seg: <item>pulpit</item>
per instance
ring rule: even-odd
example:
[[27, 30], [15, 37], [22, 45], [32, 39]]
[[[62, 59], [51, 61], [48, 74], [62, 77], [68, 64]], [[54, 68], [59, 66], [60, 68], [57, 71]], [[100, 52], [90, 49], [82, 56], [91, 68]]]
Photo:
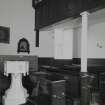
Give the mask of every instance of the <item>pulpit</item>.
[[27, 61], [6, 61], [4, 64], [4, 75], [8, 76], [8, 74], [11, 74], [11, 81], [10, 88], [6, 90], [5, 95], [3, 97], [3, 105], [18, 105], [22, 104], [26, 102], [26, 99], [28, 96], [27, 90], [22, 86], [22, 76], [28, 75], [29, 71], [29, 62]]

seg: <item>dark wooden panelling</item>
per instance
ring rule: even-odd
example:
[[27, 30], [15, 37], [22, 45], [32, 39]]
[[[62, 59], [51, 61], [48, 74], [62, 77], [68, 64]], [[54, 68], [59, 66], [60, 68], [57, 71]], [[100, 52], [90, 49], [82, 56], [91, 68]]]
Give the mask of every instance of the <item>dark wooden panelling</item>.
[[4, 62], [7, 61], [29, 61], [29, 68], [30, 72], [33, 71], [37, 71], [38, 69], [38, 60], [37, 56], [25, 56], [11, 55], [0, 55], [0, 71], [3, 72], [4, 68]]
[[44, 57], [40, 57], [39, 56], [38, 61], [39, 66], [44, 65], [46, 65], [58, 67], [63, 67], [65, 65], [71, 65], [72, 63], [72, 59], [57, 59]]
[[101, 65], [105, 65], [105, 59], [103, 58], [104, 59], [100, 58], [88, 58], [88, 64], [94, 64]]
[[[79, 76], [80, 68], [78, 71], [77, 68], [78, 70], [77, 66], [74, 70], [74, 67], [70, 67], [72, 66], [72, 59], [61, 59], [45, 58], [38, 58], [39, 61], [40, 59], [40, 66], [42, 65], [46, 65], [40, 70], [44, 70], [43, 71], [48, 73], [52, 75], [52, 76], [47, 77], [47, 79], [49, 78], [53, 80], [57, 78], [61, 78], [60, 77], [66, 80], [66, 86], [65, 84], [66, 88], [66, 96], [67, 100], [70, 100], [71, 98], [72, 101], [78, 98], [79, 98], [80, 94], [80, 90], [79, 92], [80, 88], [79, 80]], [[73, 72], [72, 70], [73, 68]]]
[[[51, 78], [51, 80], [47, 78], [43, 79], [40, 81], [40, 85], [41, 89], [39, 90], [41, 95], [44, 95], [45, 94], [49, 96], [49, 97], [46, 101], [50, 100], [48, 101], [51, 101], [47, 103], [50, 103], [45, 105], [65, 105], [65, 80], [56, 79], [58, 80], [55, 79], [55, 81], [53, 76], [53, 81]], [[45, 102], [41, 104], [39, 102], [39, 105], [41, 105], [45, 104]]]
[[101, 73], [99, 77], [99, 82], [100, 94], [100, 105], [104, 105], [105, 103], [105, 73]]
[[[72, 66], [71, 68], [72, 64], [76, 64], [77, 66], [80, 65], [81, 61], [81, 59], [79, 58], [75, 58], [67, 60], [69, 59], [60, 59], [56, 60], [58, 59], [48, 58], [38, 58], [38, 62], [39, 66], [44, 65], [52, 66], [62, 68], [60, 69], [64, 69], [68, 70], [72, 68]], [[97, 58], [88, 58], [88, 72], [92, 72], [96, 73], [105, 71], [105, 59]], [[78, 69], [80, 70], [80, 67], [78, 67], [76, 68], [75, 66], [75, 70], [79, 70]], [[74, 66], [73, 67], [74, 69]]]
[[79, 16], [80, 10], [81, 12], [81, 8], [80, 1], [82, 0], [43, 0], [40, 4], [39, 2], [39, 6], [38, 4], [35, 11], [35, 29], [39, 29], [52, 24], [56, 22], [60, 21], [66, 18], [72, 17], [76, 17]]
[[39, 65], [39, 70], [49, 71], [50, 72], [55, 73], [53, 72], [57, 73], [55, 72], [59, 73], [66, 74], [70, 72], [75, 72], [74, 75], [76, 72], [80, 72], [80, 65], [76, 64], [77, 65], [72, 65], [72, 59], [60, 59], [46, 58], [38, 58], [38, 65], [39, 63], [38, 67]]
[[[88, 65], [96, 64], [97, 65], [105, 65], [105, 59], [103, 58], [104, 59], [100, 58], [88, 58], [88, 62], [87, 60]], [[79, 58], [73, 58], [73, 64], [81, 64], [81, 59]]]
[[[100, 58], [88, 58], [87, 62], [88, 64], [88, 72], [92, 72], [97, 73], [105, 71], [105, 59], [103, 58], [104, 59]], [[79, 58], [73, 58], [73, 64], [81, 64], [81, 59]]]
[[71, 63], [76, 64], [81, 64], [81, 59], [79, 58], [73, 58], [72, 60], [73, 62]]
[[79, 74], [80, 73], [76, 74], [76, 71], [75, 74], [69, 73], [64, 75], [64, 77], [66, 80], [66, 93], [67, 97], [72, 99], [77, 98], [79, 98], [80, 94], [80, 89], [79, 91], [80, 87], [80, 81]]
[[86, 10], [91, 11], [95, 11], [102, 8], [105, 8], [105, 0], [82, 0], [82, 11], [88, 11]]
[[[99, 76], [100, 72], [105, 72], [105, 59], [93, 58], [88, 58], [88, 70], [90, 77], [88, 78], [92, 77], [91, 79], [85, 79], [83, 78], [81, 83], [83, 84], [81, 86], [80, 81], [80, 72], [76, 72], [78, 71], [77, 68], [72, 73], [71, 70], [72, 64], [79, 64], [80, 66], [80, 60], [82, 59], [78, 58], [75, 58], [67, 60], [68, 59], [64, 60], [63, 59], [59, 60], [56, 60], [52, 58], [38, 58], [39, 61], [40, 59], [40, 64], [43, 65], [50, 65], [50, 66], [54, 67], [58, 66], [56, 67], [63, 68], [59, 70], [59, 73], [57, 69], [51, 71], [50, 69], [52, 69], [51, 67], [47, 70], [45, 70], [48, 74], [50, 71], [50, 74], [54, 75], [53, 79], [55, 79], [55, 77], [59, 77], [57, 75], [59, 75], [63, 76], [66, 81], [66, 96], [67, 100], [71, 100], [70, 99], [73, 101], [80, 98], [80, 88], [82, 92], [81, 99], [82, 97], [82, 103], [88, 103], [88, 95], [90, 95], [90, 89], [88, 89], [89, 85], [91, 84], [91, 90], [97, 91], [99, 89]], [[104, 93], [104, 89], [103, 87], [100, 88], [103, 89], [101, 92], [101, 97], [104, 96], [103, 91]], [[64, 68], [62, 67], [66, 65], [68, 65], [68, 70], [65, 70], [65, 66]], [[80, 86], [84, 88], [82, 90], [80, 87]], [[102, 87], [104, 84], [100, 84]], [[95, 76], [94, 80], [93, 77], [93, 76]], [[87, 77], [85, 76], [84, 76], [82, 77]], [[64, 71], [66, 72], [61, 72]], [[56, 75], [54, 74], [58, 74]], [[88, 83], [89, 81], [90, 83]], [[69, 71], [71, 72], [68, 72]], [[89, 100], [90, 102], [90, 99]]]
[[38, 60], [38, 66], [45, 65], [47, 65], [52, 66], [53, 64], [53, 60], [55, 59], [48, 57], [39, 57]]
[[61, 67], [63, 67], [65, 65], [71, 65], [72, 63], [72, 59], [55, 59], [54, 62], [54, 66]]
[[41, 2], [37, 5], [35, 9], [36, 9], [35, 12], [35, 28], [38, 29], [42, 28], [49, 25], [53, 24], [64, 19], [68, 18], [72, 17], [70, 18], [75, 18], [80, 16], [80, 13], [84, 11], [88, 11], [92, 12], [97, 10], [100, 9], [105, 8], [105, 0], [42, 0], [42, 2]]
[[105, 59], [97, 58], [89, 58], [88, 61], [88, 72], [96, 73], [105, 72]]

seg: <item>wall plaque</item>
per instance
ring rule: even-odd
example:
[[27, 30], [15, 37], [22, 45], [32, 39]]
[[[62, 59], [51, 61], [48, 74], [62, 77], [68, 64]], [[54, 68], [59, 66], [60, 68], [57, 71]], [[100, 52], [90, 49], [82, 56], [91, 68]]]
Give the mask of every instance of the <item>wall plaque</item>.
[[9, 43], [10, 37], [10, 28], [8, 27], [0, 26], [0, 43]]
[[30, 51], [29, 46], [30, 48], [28, 40], [24, 38], [23, 38], [21, 39], [20, 39], [18, 43], [18, 47], [17, 51], [18, 53], [21, 52], [25, 52], [29, 53]]

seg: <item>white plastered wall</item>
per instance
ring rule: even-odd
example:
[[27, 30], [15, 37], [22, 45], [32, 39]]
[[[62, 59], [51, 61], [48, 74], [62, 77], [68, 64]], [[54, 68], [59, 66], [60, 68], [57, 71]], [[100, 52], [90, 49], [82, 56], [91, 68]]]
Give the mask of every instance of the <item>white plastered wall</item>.
[[[9, 44], [1, 43], [0, 44], [0, 55], [17, 55], [17, 44], [20, 39], [24, 37], [25, 38], [29, 41], [30, 45], [30, 54], [28, 55], [37, 55], [37, 48], [35, 46], [35, 37], [34, 26], [35, 18], [34, 20], [35, 11], [32, 7], [32, 0], [0, 0], [0, 26], [3, 26], [10, 27], [10, 42]], [[27, 53], [21, 53], [18, 55], [27, 55]]]
[[[61, 30], [65, 30], [65, 33], [68, 33], [72, 28], [73, 30], [73, 42], [72, 40], [73, 45], [70, 45], [71, 46], [69, 50], [70, 52], [71, 50], [70, 55], [63, 57], [64, 58], [71, 58], [71, 54], [74, 59], [75, 58], [80, 58], [81, 50], [80, 41], [81, 43], [81, 18], [77, 19], [71, 20], [73, 19], [68, 19], [50, 26], [50, 28], [42, 29], [40, 32], [40, 43], [39, 48], [36, 48], [35, 45], [35, 34], [34, 30], [35, 16], [35, 11], [32, 7], [32, 0], [0, 0], [0, 26], [5, 26], [10, 27], [10, 44], [8, 44], [0, 43], [0, 55], [17, 55], [17, 44], [19, 40], [20, 39], [24, 37], [29, 40], [30, 46], [30, 55], [37, 55], [41, 57], [54, 57], [55, 52], [54, 41], [54, 29], [56, 29], [60, 28]], [[105, 58], [105, 9], [98, 11], [91, 14], [90, 13], [89, 20], [88, 41], [88, 58]], [[64, 50], [63, 50], [66, 55], [66, 50], [69, 48], [69, 44], [70, 43], [66, 43], [63, 47]], [[21, 53], [18, 55], [24, 55], [27, 53]], [[68, 46], [68, 47], [64, 47], [67, 46]]]

